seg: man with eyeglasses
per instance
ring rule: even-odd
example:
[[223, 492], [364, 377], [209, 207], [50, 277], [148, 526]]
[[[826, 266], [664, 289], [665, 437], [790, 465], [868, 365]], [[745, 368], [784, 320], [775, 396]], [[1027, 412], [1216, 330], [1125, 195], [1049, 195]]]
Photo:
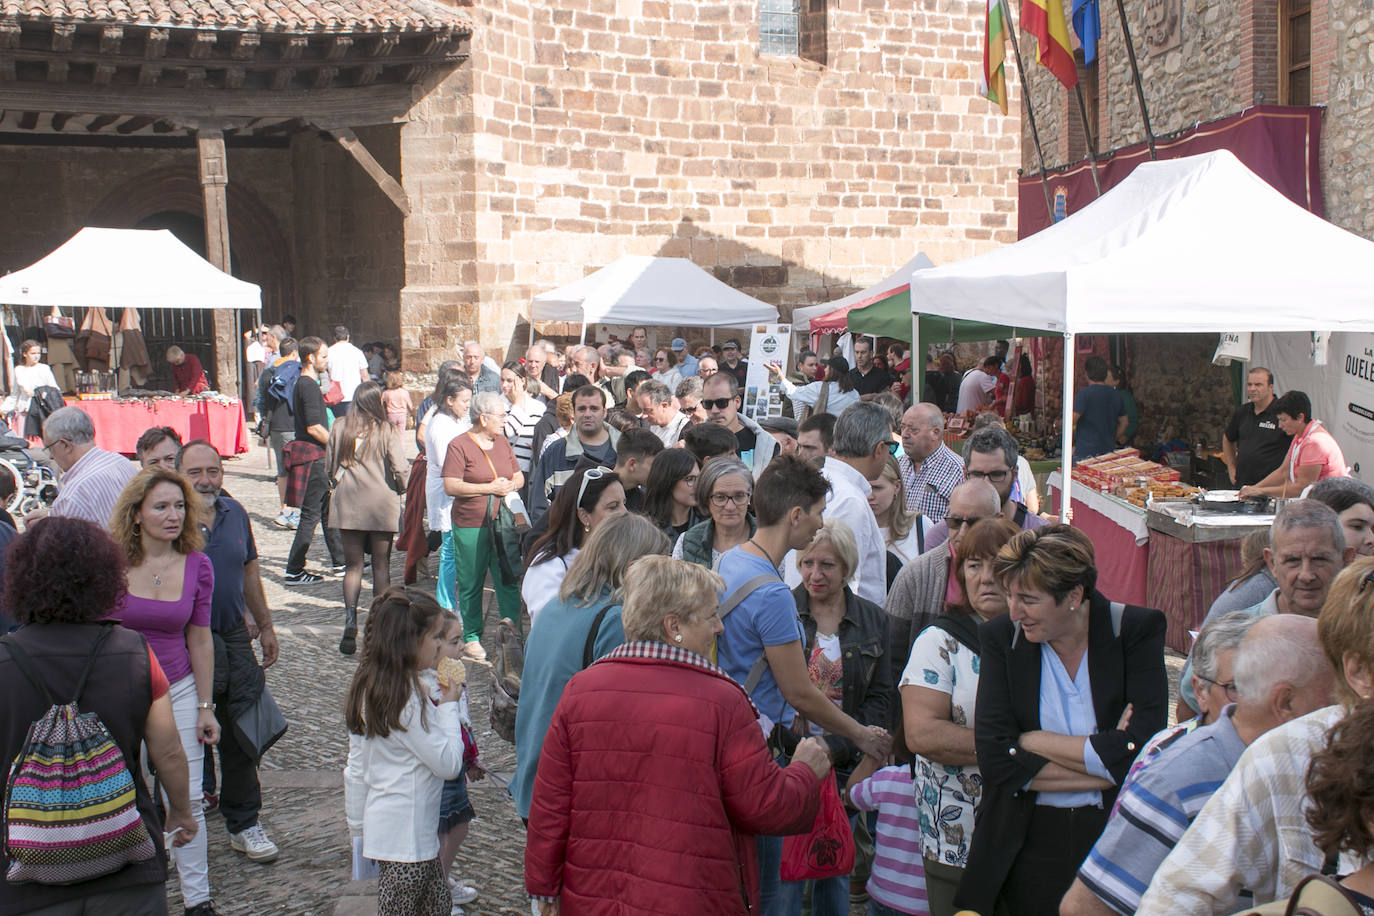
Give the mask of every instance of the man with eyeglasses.
[[44, 420], [42, 434], [43, 445], [62, 472], [59, 492], [50, 509], [39, 508], [24, 516], [26, 526], [45, 516], [83, 518], [106, 529], [116, 501], [125, 486], [138, 472], [139, 468], [123, 456], [98, 448], [95, 444], [95, 427], [90, 416], [74, 405], [57, 409]]
[[605, 392], [593, 385], [585, 385], [575, 391], [572, 398], [574, 417], [573, 426], [567, 436], [547, 444], [531, 472], [528, 507], [532, 524], [541, 518], [548, 509], [554, 491], [570, 477], [584, 458], [610, 468], [616, 464], [616, 445], [621, 435], [605, 423], [606, 397]]
[[[1321, 612], [1334, 577], [1355, 559], [1355, 548], [1348, 547], [1339, 517], [1330, 507], [1314, 499], [1298, 499], [1288, 503], [1277, 513], [1270, 534], [1270, 545], [1264, 553], [1266, 563], [1278, 584], [1275, 590], [1260, 603], [1237, 612], [1258, 616], [1292, 613], [1314, 618]], [[1192, 657], [1191, 652], [1181, 675], [1177, 713], [1180, 720], [1196, 714], [1199, 710], [1192, 683]], [[1210, 613], [1204, 623], [1215, 619]]]
[[914, 640], [925, 627], [945, 610], [946, 602], [957, 604], [963, 600], [957, 581], [952, 574], [953, 555], [961, 539], [974, 524], [983, 519], [997, 517], [1002, 506], [997, 491], [986, 479], [973, 479], [961, 483], [951, 492], [947, 519], [950, 538], [912, 560], [900, 572], [889, 591], [885, 607], [890, 627], [889, 645], [894, 683], [898, 682], [906, 666]]
[[1235, 613], [1208, 625], [1199, 637], [1198, 646], [1211, 629], [1233, 624], [1245, 628], [1235, 653], [1233, 682], [1221, 685], [1231, 700], [1211, 723], [1189, 731], [1166, 729], [1167, 738], [1143, 764], [1137, 763], [1123, 785], [1117, 807], [1061, 905], [1063, 916], [1110, 916], [1134, 913], [1156, 870], [1237, 763], [1245, 748], [1271, 729], [1330, 704], [1333, 673], [1322, 652], [1315, 620], [1294, 615], [1248, 618]]
[[708, 420], [723, 426], [735, 435], [737, 442], [737, 452], [742, 461], [748, 466], [756, 480], [778, 452], [778, 443], [751, 418], [740, 413], [741, 387], [729, 369], [723, 369], [705, 380], [701, 404], [706, 408]]
[[[1000, 513], [1023, 530], [1032, 530], [1049, 524], [1046, 520], [1028, 510], [1024, 504], [1011, 498], [1016, 478], [1018, 448], [1016, 440], [1002, 427], [985, 427], [974, 432], [965, 444], [964, 478], [972, 480], [979, 479], [987, 480], [997, 491], [1002, 508]], [[949, 537], [949, 527], [943, 519], [925, 536], [928, 548], [940, 545]]]
[[679, 407], [679, 412], [688, 419], [688, 425], [696, 425], [707, 420], [707, 414], [701, 404], [704, 386], [701, 377], [691, 376], [683, 379], [676, 388], [675, 394]]
[[951, 493], [964, 479], [963, 465], [959, 457], [943, 443], [944, 419], [939, 406], [922, 402], [908, 408], [903, 415], [899, 430], [902, 443], [902, 452], [897, 459], [903, 482], [907, 509], [918, 513], [934, 522], [944, 519], [948, 510]]

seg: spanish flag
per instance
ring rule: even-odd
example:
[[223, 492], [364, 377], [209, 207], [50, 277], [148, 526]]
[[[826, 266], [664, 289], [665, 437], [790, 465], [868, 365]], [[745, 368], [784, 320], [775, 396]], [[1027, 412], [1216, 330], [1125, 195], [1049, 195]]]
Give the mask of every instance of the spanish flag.
[[1003, 115], [1008, 114], [1008, 97], [1005, 74], [1005, 46], [1008, 38], [1006, 9], [1003, 0], [987, 0], [987, 11], [985, 27], [985, 42], [983, 58], [983, 73], [979, 94], [997, 103]]
[[1037, 61], [1052, 72], [1067, 89], [1077, 84], [1077, 73], [1074, 56], [1071, 48], [1068, 28], [1061, 0], [1023, 0], [1021, 26], [1037, 40]]

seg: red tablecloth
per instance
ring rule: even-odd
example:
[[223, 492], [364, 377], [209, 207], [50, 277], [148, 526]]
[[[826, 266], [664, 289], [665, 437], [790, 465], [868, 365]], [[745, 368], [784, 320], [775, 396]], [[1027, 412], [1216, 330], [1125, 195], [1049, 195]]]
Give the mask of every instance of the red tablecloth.
[[1162, 609], [1168, 618], [1167, 645], [1181, 652], [1188, 653], [1193, 641], [1188, 631], [1199, 629], [1211, 605], [1241, 568], [1241, 539], [1191, 543], [1158, 531], [1151, 531], [1147, 605]]
[[194, 439], [208, 439], [222, 456], [233, 456], [248, 451], [248, 435], [241, 406], [237, 401], [232, 405], [210, 400], [164, 398], [144, 400], [67, 400], [69, 406], [76, 406], [92, 417], [96, 430], [96, 446], [107, 450], [133, 456], [137, 440], [144, 431], [153, 426], [169, 426], [178, 431], [185, 442]]
[[[1072, 525], [1085, 533], [1093, 541], [1098, 572], [1097, 589], [1110, 600], [1137, 605], [1147, 605], [1147, 584], [1151, 543], [1137, 544], [1136, 535], [1075, 497], [1072, 501]], [[1051, 511], [1059, 512], [1060, 490], [1052, 485], [1049, 489]]]

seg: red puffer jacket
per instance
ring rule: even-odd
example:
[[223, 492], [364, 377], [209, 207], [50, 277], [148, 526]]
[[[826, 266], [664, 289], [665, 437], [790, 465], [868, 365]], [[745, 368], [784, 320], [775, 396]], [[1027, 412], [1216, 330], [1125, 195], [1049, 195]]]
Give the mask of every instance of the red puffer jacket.
[[570, 680], [557, 708], [544, 743], [533, 792], [525, 861], [526, 890], [533, 896], [561, 897], [561, 916], [624, 914], [742, 914], [758, 908], [758, 877], [753, 835], [782, 835], [809, 831], [818, 809], [819, 782], [803, 763], [780, 769], [769, 756], [753, 707], [740, 686], [695, 653], [658, 643], [625, 644]]

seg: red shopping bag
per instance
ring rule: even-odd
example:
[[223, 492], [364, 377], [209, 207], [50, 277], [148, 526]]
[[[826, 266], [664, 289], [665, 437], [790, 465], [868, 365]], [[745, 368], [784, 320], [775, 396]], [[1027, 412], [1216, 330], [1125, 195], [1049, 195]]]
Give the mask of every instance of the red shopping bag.
[[839, 797], [834, 776], [828, 774], [821, 782], [821, 795], [820, 806], [811, 829], [808, 833], [784, 837], [781, 863], [781, 879], [787, 881], [827, 878], [849, 874], [854, 869], [855, 845], [848, 815]]

